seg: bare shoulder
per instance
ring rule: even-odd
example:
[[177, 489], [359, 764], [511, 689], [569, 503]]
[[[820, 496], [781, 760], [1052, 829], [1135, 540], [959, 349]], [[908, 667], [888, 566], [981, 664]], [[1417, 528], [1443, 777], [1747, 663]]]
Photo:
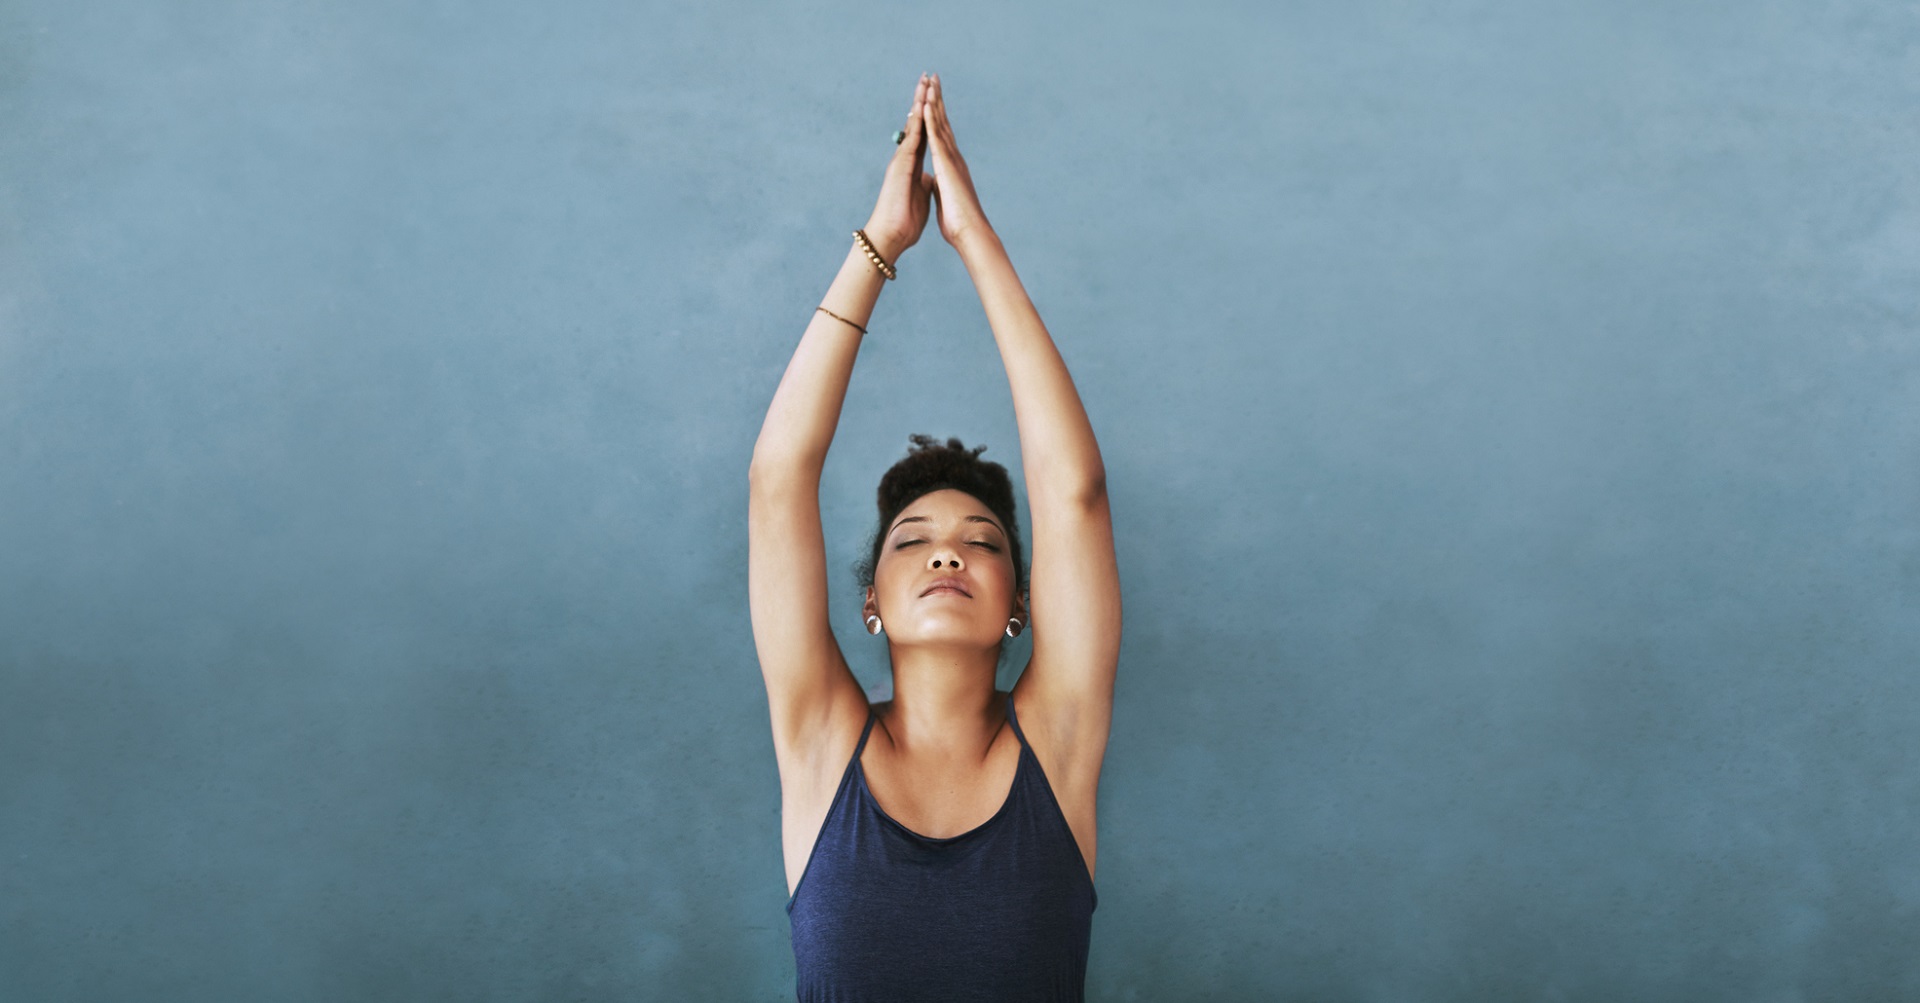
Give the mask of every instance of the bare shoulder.
[[1075, 693], [1058, 691], [1045, 685], [1043, 675], [1033, 673], [1031, 664], [1014, 687], [1011, 695], [1019, 725], [1059, 797], [1084, 799], [1091, 808], [1108, 742], [1111, 714], [1110, 702], [1100, 702]]
[[782, 790], [782, 845], [789, 895], [796, 890], [841, 780], [849, 766], [870, 711], [865, 699], [840, 701], [829, 711], [818, 741], [804, 747], [785, 750], [777, 749]]
[[1096, 873], [1098, 845], [1098, 787], [1106, 746], [1110, 708], [1090, 707], [1083, 701], [1064, 699], [1037, 681], [1043, 678], [1023, 673], [1012, 694], [1016, 717], [1079, 848], [1090, 879]]
[[798, 735], [790, 744], [776, 743], [776, 751], [783, 787], [790, 804], [797, 803], [810, 809], [817, 801], [824, 816], [824, 801], [830, 800], [860, 738], [870, 711], [864, 694], [855, 688], [839, 693], [823, 707], [815, 727]]

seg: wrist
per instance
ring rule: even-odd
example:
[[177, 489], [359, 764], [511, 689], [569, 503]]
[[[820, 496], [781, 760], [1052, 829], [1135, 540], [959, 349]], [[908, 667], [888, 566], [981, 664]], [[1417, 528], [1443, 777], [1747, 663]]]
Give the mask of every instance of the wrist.
[[901, 254], [910, 246], [897, 236], [874, 228], [870, 225], [863, 228], [869, 242], [889, 265], [896, 265]]
[[956, 251], [963, 257], [980, 253], [991, 253], [997, 250], [1002, 250], [997, 234], [990, 225], [983, 221], [968, 227], [952, 242]]

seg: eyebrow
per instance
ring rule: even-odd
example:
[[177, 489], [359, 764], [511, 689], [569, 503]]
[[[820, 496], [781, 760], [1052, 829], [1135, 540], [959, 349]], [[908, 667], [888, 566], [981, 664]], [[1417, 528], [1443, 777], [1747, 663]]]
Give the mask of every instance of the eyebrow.
[[[963, 521], [985, 523], [1004, 534], [1005, 532], [996, 521], [988, 517], [979, 515], [966, 515]], [[903, 525], [914, 522], [932, 522], [928, 516], [912, 516], [900, 519], [888, 533], [889, 537]]]

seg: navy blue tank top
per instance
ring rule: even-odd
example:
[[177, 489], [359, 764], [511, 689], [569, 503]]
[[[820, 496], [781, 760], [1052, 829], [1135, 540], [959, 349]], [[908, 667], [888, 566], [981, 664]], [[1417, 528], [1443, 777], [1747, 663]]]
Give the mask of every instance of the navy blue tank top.
[[943, 839], [918, 835], [886, 814], [869, 791], [859, 760], [876, 718], [872, 709], [787, 909], [790, 917], [799, 1003], [864, 1003], [868, 1001], [1083, 1001], [1092, 914], [1098, 902], [1089, 870], [1040, 765], [1021, 732], [1009, 694], [1006, 714], [1022, 747], [1009, 797], [993, 817], [970, 831]]

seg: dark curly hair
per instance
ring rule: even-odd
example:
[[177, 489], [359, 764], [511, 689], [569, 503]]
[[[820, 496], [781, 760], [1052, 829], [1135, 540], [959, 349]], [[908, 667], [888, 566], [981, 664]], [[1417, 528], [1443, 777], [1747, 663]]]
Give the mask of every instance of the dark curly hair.
[[877, 492], [878, 522], [868, 545], [868, 555], [853, 567], [861, 589], [872, 587], [887, 527], [913, 501], [938, 489], [957, 489], [975, 497], [999, 519], [1006, 530], [1015, 576], [1015, 594], [1027, 592], [1028, 572], [1024, 564], [1022, 543], [1016, 518], [1014, 494], [1009, 474], [1002, 464], [977, 458], [987, 447], [982, 444], [969, 449], [957, 438], [949, 438], [943, 446], [926, 434], [909, 435], [914, 447], [882, 476]]

